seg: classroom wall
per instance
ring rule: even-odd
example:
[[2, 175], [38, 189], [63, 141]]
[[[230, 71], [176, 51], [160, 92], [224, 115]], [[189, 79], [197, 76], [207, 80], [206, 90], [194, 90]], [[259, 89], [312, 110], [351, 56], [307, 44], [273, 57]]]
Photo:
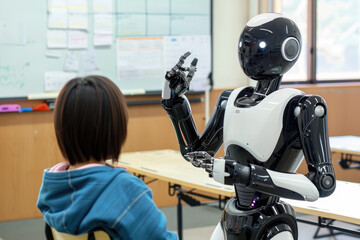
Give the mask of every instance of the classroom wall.
[[[47, 168], [63, 160], [57, 145], [53, 127], [53, 112], [44, 112], [12, 113], [0, 114], [0, 159], [1, 163], [0, 174], [0, 221], [4, 221], [37, 217], [42, 216], [35, 206], [41, 182], [43, 169]], [[242, 73], [237, 59], [236, 46], [239, 33], [246, 22], [257, 10], [256, 1], [246, 0], [214, 0], [214, 89], [210, 94], [210, 105], [212, 110], [219, 95], [224, 89], [244, 86], [249, 82], [246, 76]], [[150, 105], [133, 106], [129, 107], [129, 129], [127, 141], [122, 152], [164, 149], [173, 149], [178, 150], [178, 145], [174, 131], [170, 121], [160, 104]], [[324, 97], [328, 104], [329, 120], [329, 131], [331, 136], [351, 134], [360, 136], [360, 112], [356, 111], [358, 99], [360, 95], [360, 84], [348, 84], [343, 86], [335, 85], [326, 85], [296, 86], [306, 93], [318, 94]], [[177, 198], [168, 196], [167, 183], [157, 181], [148, 185], [153, 189], [155, 203], [159, 206], [176, 205]], [[336, 163], [338, 156], [334, 155], [334, 162], [338, 179], [360, 182], [360, 175], [357, 170], [351, 170], [345, 171], [339, 168]], [[205, 104], [201, 103], [192, 103], [192, 109], [200, 133], [205, 125], [204, 119]], [[160, 96], [144, 96], [142, 97], [127, 97], [128, 102], [147, 100], [160, 100]], [[20, 103], [24, 106], [33, 106], [40, 102], [25, 101]], [[193, 95], [188, 98], [204, 98], [204, 95]], [[298, 171], [306, 172], [306, 166], [302, 165]], [[221, 149], [219, 155], [223, 154]]]
[[[48, 112], [36, 112], [0, 114], [0, 151], [1, 155], [0, 182], [1, 197], [0, 202], [0, 221], [4, 221], [37, 217], [42, 216], [35, 206], [41, 182], [43, 169], [50, 167], [56, 163], [64, 161], [57, 146], [53, 125], [53, 111]], [[123, 149], [124, 152], [164, 149], [173, 149], [178, 150], [178, 145], [174, 131], [170, 121], [160, 104], [152, 105], [133, 106], [129, 107], [129, 129], [127, 141]], [[329, 136], [346, 135], [360, 135], [360, 112], [356, 111], [358, 99], [360, 95], [360, 84], [346, 84], [348, 85], [308, 86], [297, 86], [297, 88], [309, 94], [320, 94], [326, 101], [328, 106]], [[153, 189], [155, 203], [160, 207], [165, 206], [176, 205], [177, 198], [168, 196], [168, 186], [167, 182], [155, 181], [148, 186]], [[337, 163], [340, 155], [333, 155], [333, 160], [335, 167], [337, 179], [355, 182], [360, 182], [360, 175], [358, 170], [342, 170]], [[190, 104], [200, 133], [205, 126], [204, 115], [204, 102]], [[215, 89], [210, 93], [211, 108], [213, 108], [218, 97], [224, 89]], [[160, 100], [160, 95], [150, 97], [127, 97], [127, 101], [132, 102], [146, 100]], [[306, 173], [306, 165], [302, 164], [298, 172]], [[202, 95], [192, 95], [188, 98], [205, 97]], [[217, 156], [223, 156], [222, 148]]]

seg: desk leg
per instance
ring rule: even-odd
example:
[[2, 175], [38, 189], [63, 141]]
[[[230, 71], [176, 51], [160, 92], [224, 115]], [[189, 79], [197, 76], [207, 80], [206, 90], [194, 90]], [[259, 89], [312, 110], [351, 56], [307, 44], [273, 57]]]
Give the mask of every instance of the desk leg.
[[178, 192], [177, 195], [178, 200], [177, 209], [177, 216], [178, 220], [177, 218], [178, 234], [179, 240], [182, 240], [183, 239], [182, 232], [183, 234], [182, 217], [182, 213], [181, 196], [181, 192]]

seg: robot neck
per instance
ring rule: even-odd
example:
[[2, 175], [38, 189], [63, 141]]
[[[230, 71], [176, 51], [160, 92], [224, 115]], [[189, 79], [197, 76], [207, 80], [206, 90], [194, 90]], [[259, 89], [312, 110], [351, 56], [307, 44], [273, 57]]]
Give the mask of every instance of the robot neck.
[[275, 91], [278, 90], [281, 82], [282, 76], [279, 76], [275, 78], [270, 80], [262, 80], [258, 81], [254, 91], [255, 94], [262, 95], [266, 96]]
[[279, 89], [279, 87], [281, 80], [282, 76], [279, 76], [275, 78], [270, 80], [258, 80], [258, 82], [254, 90], [251, 95], [252, 96], [243, 96], [236, 100], [235, 106], [239, 107], [249, 107], [254, 106], [261, 102], [266, 96], [275, 91]]

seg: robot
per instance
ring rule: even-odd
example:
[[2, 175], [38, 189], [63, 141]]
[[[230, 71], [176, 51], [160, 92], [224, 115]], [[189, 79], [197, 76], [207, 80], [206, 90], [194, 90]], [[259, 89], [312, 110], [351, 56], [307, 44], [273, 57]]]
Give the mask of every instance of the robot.
[[[211, 239], [282, 240], [293, 240], [299, 238], [294, 209], [288, 204], [279, 199], [283, 198], [310, 201], [331, 195], [335, 189], [336, 182], [329, 145], [326, 103], [322, 97], [315, 95], [306, 95], [301, 91], [289, 88], [279, 89], [282, 77], [297, 61], [301, 48], [301, 36], [298, 28], [292, 20], [275, 13], [265, 13], [254, 17], [247, 23], [240, 36], [238, 44], [238, 55], [240, 64], [245, 74], [258, 83], [255, 87], [248, 86], [222, 92], [218, 99], [214, 110], [203, 132], [199, 134], [193, 119], [189, 102], [184, 94], [189, 90], [189, 84], [196, 70], [197, 59], [193, 60], [190, 67], [183, 67], [185, 60], [191, 53], [185, 53], [174, 67], [166, 73], [163, 85], [161, 104], [172, 121], [183, 157], [197, 167], [204, 168], [215, 181], [234, 186], [236, 197], [231, 199], [226, 203], [221, 220], [212, 235]], [[304, 156], [308, 167], [308, 173], [304, 175], [295, 173], [302, 160]], [[214, 157], [223, 143], [225, 155], [222, 159]]]

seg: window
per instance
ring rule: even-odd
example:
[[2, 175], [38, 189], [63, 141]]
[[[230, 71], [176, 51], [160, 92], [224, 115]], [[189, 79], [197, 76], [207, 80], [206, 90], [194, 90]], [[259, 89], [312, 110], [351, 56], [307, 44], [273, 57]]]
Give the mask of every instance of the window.
[[360, 42], [360, 21], [358, 16], [360, 11], [360, 1], [356, 0], [344, 0], [340, 1], [336, 0], [319, 0], [317, 3], [317, 34], [316, 53], [317, 59], [316, 66], [316, 75], [318, 81], [331, 80], [339, 80], [360, 79], [360, 60], [359, 62], [360, 50], [359, 46]]
[[[318, 82], [351, 81], [360, 80], [360, 20], [358, 16], [360, 12], [360, 1], [356, 0], [319, 0], [315, 1], [311, 0], [266, 0], [267, 4], [276, 6], [273, 10], [276, 12], [280, 12], [285, 16], [293, 20], [298, 26], [302, 35], [302, 50], [298, 61], [290, 71], [284, 75], [283, 82], [291, 83], [296, 82]], [[270, 9], [266, 9], [264, 12]]]
[[307, 81], [307, 71], [308, 45], [307, 32], [308, 28], [307, 23], [308, 23], [307, 10], [307, 1], [289, 0], [283, 0], [282, 5], [282, 14], [286, 17], [293, 20], [296, 24], [301, 32], [302, 38], [302, 49], [296, 64], [295, 64], [291, 70], [284, 75], [283, 81]]

